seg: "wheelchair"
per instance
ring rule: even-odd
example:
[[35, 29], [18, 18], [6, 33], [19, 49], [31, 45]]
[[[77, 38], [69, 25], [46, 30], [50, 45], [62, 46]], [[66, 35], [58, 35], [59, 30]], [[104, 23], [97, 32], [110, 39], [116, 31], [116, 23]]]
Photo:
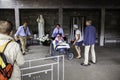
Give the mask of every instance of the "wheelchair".
[[[68, 45], [57, 45], [54, 49], [53, 40], [51, 40], [50, 47], [50, 55], [52, 56], [65, 55], [65, 58], [66, 56], [68, 60], [72, 60], [74, 57], [73, 53], [70, 52], [70, 47], [68, 43], [65, 43]], [[66, 47], [69, 46], [69, 48]]]

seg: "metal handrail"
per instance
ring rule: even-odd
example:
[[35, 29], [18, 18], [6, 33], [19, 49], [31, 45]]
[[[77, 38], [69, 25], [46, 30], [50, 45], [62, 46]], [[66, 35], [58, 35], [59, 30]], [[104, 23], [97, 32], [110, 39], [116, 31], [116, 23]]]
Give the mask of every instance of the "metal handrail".
[[[24, 74], [22, 73], [22, 80], [23, 80], [24, 75], [25, 76], [27, 76], [31, 77], [31, 75], [39, 73], [41, 73], [45, 72], [45, 73], [49, 71], [51, 72], [51, 80], [55, 80], [53, 78], [54, 74], [53, 76], [53, 68], [54, 70], [53, 66], [56, 65], [57, 65], [57, 80], [60, 80], [59, 76], [60, 78], [60, 62], [59, 61], [61, 57], [63, 59], [62, 62], [62, 80], [64, 80], [64, 59], [64, 55], [58, 55], [60, 56], [55, 56], [43, 58], [30, 60], [25, 61], [26, 64], [27, 62], [29, 66], [25, 68], [23, 68], [19, 69], [23, 72], [23, 71], [28, 70], [34, 69], [37, 68], [46, 67], [44, 66], [48, 67], [46, 66], [52, 66], [48, 69], [41, 70], [39, 71], [29, 72]], [[56, 58], [57, 60], [54, 62], [44, 64], [40, 64], [36, 66], [31, 66], [31, 63], [37, 61], [43, 60], [47, 60], [51, 59], [49, 60], [54, 59]]]

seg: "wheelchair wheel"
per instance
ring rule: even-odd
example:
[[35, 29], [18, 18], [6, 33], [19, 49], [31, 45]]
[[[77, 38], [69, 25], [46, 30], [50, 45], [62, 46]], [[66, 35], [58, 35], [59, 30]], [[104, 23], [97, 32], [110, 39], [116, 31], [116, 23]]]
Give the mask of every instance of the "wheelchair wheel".
[[53, 46], [54, 45], [50, 44], [50, 53], [49, 51], [50, 55], [54, 52], [52, 51], [54, 51]]
[[69, 56], [69, 60], [72, 60], [74, 56], [73, 53], [70, 53]]

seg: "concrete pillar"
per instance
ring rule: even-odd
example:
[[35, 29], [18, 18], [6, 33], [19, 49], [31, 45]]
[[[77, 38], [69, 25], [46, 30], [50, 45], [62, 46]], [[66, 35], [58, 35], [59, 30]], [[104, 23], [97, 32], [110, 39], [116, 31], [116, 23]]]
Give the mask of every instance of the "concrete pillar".
[[19, 8], [15, 8], [15, 19], [16, 29], [19, 27], [20, 23], [19, 12]]
[[59, 8], [59, 23], [62, 27], [63, 25], [63, 9], [61, 8]]
[[101, 9], [101, 25], [100, 38], [100, 46], [104, 46], [104, 40], [105, 34], [104, 36], [105, 28], [105, 9], [103, 9], [105, 8]]

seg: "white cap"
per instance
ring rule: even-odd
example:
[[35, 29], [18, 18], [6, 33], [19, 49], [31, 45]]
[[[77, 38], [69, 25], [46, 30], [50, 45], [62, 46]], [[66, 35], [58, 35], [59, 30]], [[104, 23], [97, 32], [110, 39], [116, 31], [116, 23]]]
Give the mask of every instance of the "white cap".
[[74, 28], [78, 28], [78, 25], [76, 24], [73, 25]]

